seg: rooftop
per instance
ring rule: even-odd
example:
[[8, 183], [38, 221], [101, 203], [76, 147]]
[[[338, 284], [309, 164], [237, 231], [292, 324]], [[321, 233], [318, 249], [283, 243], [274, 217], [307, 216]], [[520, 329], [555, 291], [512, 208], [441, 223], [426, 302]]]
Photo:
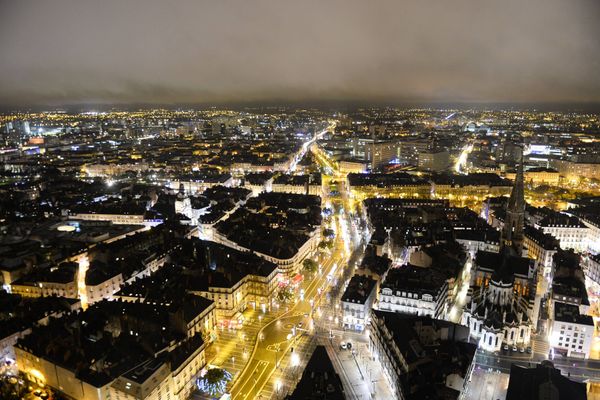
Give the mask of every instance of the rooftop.
[[400, 267], [391, 269], [381, 287], [381, 289], [387, 288], [392, 290], [395, 295], [397, 291], [408, 291], [412, 293], [417, 293], [421, 296], [425, 294], [431, 295], [435, 299], [446, 282], [447, 276], [441, 271], [434, 269], [419, 267], [408, 264]]
[[430, 186], [429, 181], [425, 179], [405, 173], [399, 172], [400, 173], [384, 174], [377, 173], [363, 174], [350, 173], [347, 178], [350, 186], [371, 186], [383, 188], [398, 186]]
[[[399, 375], [400, 385], [405, 398], [410, 399], [440, 398], [449, 399], [457, 399], [461, 391], [452, 389], [446, 386], [446, 377], [451, 374], [457, 374], [464, 378], [475, 356], [477, 345], [472, 343], [468, 343], [468, 328], [451, 322], [421, 316], [373, 310], [373, 328], [382, 332], [382, 339], [390, 350], [390, 356], [396, 358], [402, 357], [408, 365], [408, 371], [402, 366]], [[397, 351], [387, 343], [391, 341], [396, 344]], [[391, 335], [388, 340], [387, 333]]]
[[590, 326], [594, 326], [593, 318], [588, 315], [584, 315], [580, 314], [578, 306], [570, 304], [559, 302], [554, 302], [554, 319], [557, 321]]
[[509, 180], [501, 178], [500, 176], [494, 173], [472, 173], [467, 175], [457, 174], [443, 174], [432, 176], [432, 182], [436, 185], [467, 186], [501, 186], [512, 187], [512, 182]]
[[361, 275], [354, 275], [351, 279], [342, 296], [341, 301], [345, 302], [349, 302], [361, 304], [365, 304], [367, 300], [372, 293], [374, 289], [377, 282], [373, 279], [367, 276]]
[[531, 240], [539, 245], [544, 249], [549, 250], [558, 250], [560, 247], [560, 243], [554, 236], [545, 233], [541, 230], [529, 225], [525, 225], [524, 230], [524, 235]]
[[477, 251], [475, 262], [479, 268], [494, 272], [499, 277], [510, 279], [511, 276], [516, 275], [524, 278], [528, 278], [531, 264], [533, 262], [530, 258], [511, 255], [504, 257], [498, 253], [485, 251]]
[[560, 370], [556, 369], [550, 361], [544, 361], [532, 368], [525, 367], [514, 364], [511, 365], [510, 375], [506, 397], [506, 400], [539, 399], [550, 398], [560, 400], [587, 400], [587, 391], [586, 384], [573, 381], [562, 375]]
[[315, 349], [303, 371], [302, 376], [293, 393], [286, 398], [288, 400], [342, 400], [346, 398], [340, 377], [335, 370], [324, 346], [319, 345]]

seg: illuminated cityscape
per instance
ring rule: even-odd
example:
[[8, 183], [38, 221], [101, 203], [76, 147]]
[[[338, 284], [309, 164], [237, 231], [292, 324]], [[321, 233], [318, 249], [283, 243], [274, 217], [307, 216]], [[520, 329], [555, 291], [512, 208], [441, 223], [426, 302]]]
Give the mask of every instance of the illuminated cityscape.
[[[300, 6], [291, 3], [231, 4], [141, 2], [77, 5], [61, 0], [54, 5], [1, 4], [0, 137], [0, 399], [110, 400], [393, 399], [600, 399], [600, 78], [600, 33], [592, 17], [599, 7], [577, 0], [571, 10], [555, 2], [476, 7], [472, 0], [445, 5], [382, 4], [368, 8], [357, 2]], [[413, 20], [428, 21], [429, 33]], [[454, 27], [468, 25], [482, 34]]]

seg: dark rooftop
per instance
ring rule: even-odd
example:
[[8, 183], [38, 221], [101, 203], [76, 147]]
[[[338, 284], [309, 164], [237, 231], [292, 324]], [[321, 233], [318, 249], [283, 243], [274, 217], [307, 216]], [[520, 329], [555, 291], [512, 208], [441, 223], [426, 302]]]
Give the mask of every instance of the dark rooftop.
[[[460, 392], [446, 386], [445, 380], [448, 375], [455, 374], [465, 377], [475, 355], [477, 344], [467, 343], [468, 337], [468, 328], [448, 321], [434, 319], [427, 317], [373, 310], [373, 329], [381, 329], [379, 324], [383, 325], [392, 336], [391, 340], [395, 343], [400, 353], [409, 366], [408, 371], [402, 370], [399, 376], [401, 389], [406, 399], [457, 399]], [[421, 333], [432, 331], [428, 327], [440, 334], [439, 340], [435, 340], [428, 334]], [[392, 351], [392, 357], [396, 357]]]
[[478, 267], [486, 270], [493, 271], [497, 274], [499, 278], [501, 277], [510, 279], [509, 275], [518, 275], [522, 277], [528, 277], [531, 260], [526, 257], [522, 257], [511, 255], [504, 257], [499, 253], [484, 251], [477, 251], [475, 262]]
[[302, 376], [293, 393], [286, 398], [288, 400], [342, 400], [346, 398], [340, 378], [336, 372], [324, 346], [319, 345], [315, 349], [303, 371]]
[[538, 399], [575, 400], [587, 400], [587, 394], [586, 384], [573, 381], [562, 375], [560, 370], [556, 369], [550, 361], [542, 361], [542, 363], [537, 365], [533, 368], [529, 368], [513, 364], [511, 366], [510, 375], [506, 397], [506, 400]]
[[368, 298], [374, 290], [376, 284], [375, 280], [367, 276], [361, 275], [354, 275], [351, 279], [342, 296], [341, 301], [357, 303], [361, 304], [365, 304]]
[[559, 241], [553, 236], [549, 234], [544, 233], [541, 229], [538, 229], [529, 225], [525, 225], [524, 230], [524, 235], [539, 245], [544, 249], [549, 250], [555, 250], [559, 249], [560, 245]]
[[588, 315], [581, 315], [579, 311], [579, 307], [575, 305], [558, 302], [554, 302], [554, 320], [562, 322], [566, 322], [583, 325], [594, 326], [593, 318]]
[[501, 186], [512, 187], [512, 182], [509, 180], [501, 178], [500, 176], [494, 173], [473, 173], [468, 175], [452, 174], [443, 174], [432, 176], [432, 182], [437, 185], [466, 186]]

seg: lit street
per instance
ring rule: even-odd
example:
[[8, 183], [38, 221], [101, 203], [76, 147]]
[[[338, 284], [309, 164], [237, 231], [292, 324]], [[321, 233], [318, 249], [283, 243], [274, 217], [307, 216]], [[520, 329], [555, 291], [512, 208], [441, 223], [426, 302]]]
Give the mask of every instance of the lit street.
[[599, 1], [446, 2], [358, 1], [293, 2], [104, 0], [92, 2], [3, 0], [0, 15], [0, 322], [0, 400], [522, 400], [600, 400], [600, 38]]

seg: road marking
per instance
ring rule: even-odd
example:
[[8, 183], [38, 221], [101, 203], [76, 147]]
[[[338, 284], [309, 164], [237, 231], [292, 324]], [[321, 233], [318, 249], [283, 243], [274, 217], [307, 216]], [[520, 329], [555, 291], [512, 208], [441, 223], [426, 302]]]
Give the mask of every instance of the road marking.
[[[243, 385], [238, 394], [233, 396], [233, 400], [240, 396], [244, 399], [250, 394], [252, 393], [256, 385], [267, 370], [270, 369], [270, 363], [269, 363], [265, 361], [261, 361], [259, 364], [263, 366], [262, 370], [261, 371], [259, 375], [255, 378], [252, 377], [252, 380], [250, 380], [244, 385]], [[247, 392], [243, 390], [248, 384], [252, 384], [253, 382], [253, 384]], [[254, 371], [253, 374], [251, 375], [254, 375]]]
[[[247, 385], [251, 383], [253, 381], [247, 381], [239, 390], [238, 394], [237, 394], [233, 396], [234, 400], [237, 396], [243, 395], [244, 389]], [[255, 366], [252, 370], [252, 372], [251, 376], [255, 374], [259, 367], [263, 365], [266, 362], [262, 361], [258, 361]], [[263, 370], [264, 372], [264, 367]]]
[[[334, 262], [334, 260], [338, 260], [338, 266], [347, 261], [342, 250], [344, 249], [344, 242], [339, 234], [336, 239], [336, 249], [330, 258], [325, 261], [325, 266], [323, 274], [309, 283], [306, 289], [305, 294], [306, 302], [310, 299], [317, 300], [312, 304], [319, 304], [323, 297], [325, 290], [321, 291], [320, 295], [315, 295], [316, 289], [322, 287], [326, 282], [326, 278], [331, 272]], [[301, 301], [293, 305], [289, 310], [262, 327], [259, 332], [272, 323], [282, 319], [305, 314], [298, 310], [304, 305]], [[258, 393], [263, 389], [276, 367], [272, 369], [265, 366], [262, 370], [259, 379], [261, 378], [268, 369], [271, 369], [265, 381], [260, 387]], [[257, 354], [255, 350], [261, 348], [261, 342], [255, 342], [252, 359], [248, 361], [248, 364], [257, 361]], [[241, 382], [242, 375], [247, 375], [248, 368], [244, 368], [234, 384], [232, 388], [232, 394], [239, 382]], [[289, 350], [293, 342], [285, 341], [288, 344], [282, 352], [284, 355]], [[252, 370], [251, 377], [262, 363], [267, 363], [258, 359], [259, 363]], [[244, 383], [238, 394], [233, 396], [234, 399], [240, 395], [248, 383]], [[243, 396], [244, 399], [254, 388], [260, 381], [256, 380], [250, 391]], [[284, 315], [296, 311], [296, 315]], [[336, 218], [336, 223], [339, 224], [339, 219]]]

